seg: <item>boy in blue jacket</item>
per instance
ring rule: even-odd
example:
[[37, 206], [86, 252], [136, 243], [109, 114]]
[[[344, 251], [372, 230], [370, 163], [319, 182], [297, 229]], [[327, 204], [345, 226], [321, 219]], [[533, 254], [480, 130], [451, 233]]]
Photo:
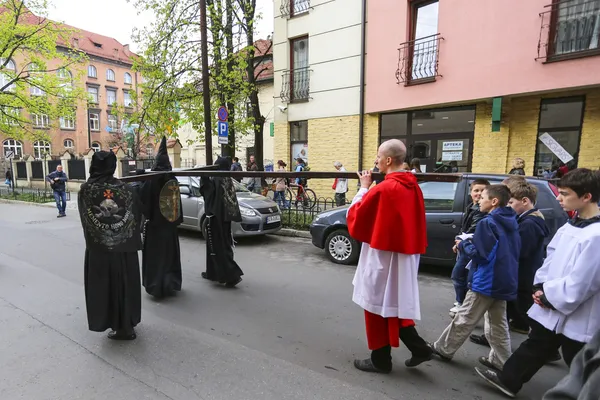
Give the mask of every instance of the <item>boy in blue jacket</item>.
[[488, 357], [480, 357], [479, 362], [488, 367], [501, 369], [511, 354], [510, 336], [506, 316], [507, 302], [515, 300], [517, 296], [518, 278], [518, 257], [521, 245], [515, 211], [507, 205], [511, 197], [509, 189], [504, 185], [491, 185], [486, 188], [480, 199], [480, 208], [482, 212], [487, 212], [488, 216], [478, 223], [473, 238], [457, 242], [460, 251], [465, 252], [472, 261], [470, 267], [473, 271], [471, 287], [452, 321], [435, 343], [431, 344], [432, 351], [443, 359], [450, 360], [472, 332], [480, 320], [485, 316], [486, 328], [485, 335], [490, 344], [491, 350]]

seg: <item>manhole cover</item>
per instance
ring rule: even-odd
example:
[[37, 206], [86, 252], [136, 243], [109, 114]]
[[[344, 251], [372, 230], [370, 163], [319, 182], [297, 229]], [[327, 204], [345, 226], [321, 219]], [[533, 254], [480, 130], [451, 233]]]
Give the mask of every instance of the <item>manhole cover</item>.
[[41, 224], [51, 222], [47, 220], [45, 221], [29, 221], [24, 224]]

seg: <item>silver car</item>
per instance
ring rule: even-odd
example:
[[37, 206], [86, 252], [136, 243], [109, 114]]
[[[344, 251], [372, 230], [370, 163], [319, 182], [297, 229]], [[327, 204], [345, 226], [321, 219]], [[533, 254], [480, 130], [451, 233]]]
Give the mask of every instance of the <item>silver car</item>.
[[[245, 186], [234, 180], [233, 181], [242, 217], [242, 223], [232, 222], [232, 230], [234, 237], [262, 235], [276, 232], [281, 229], [281, 214], [277, 204], [273, 201], [263, 196], [250, 192]], [[179, 227], [202, 232], [205, 237], [206, 227], [206, 222], [204, 204], [204, 200], [200, 194], [199, 185], [199, 178], [195, 177], [177, 177], [181, 193], [183, 213], [184, 221]]]

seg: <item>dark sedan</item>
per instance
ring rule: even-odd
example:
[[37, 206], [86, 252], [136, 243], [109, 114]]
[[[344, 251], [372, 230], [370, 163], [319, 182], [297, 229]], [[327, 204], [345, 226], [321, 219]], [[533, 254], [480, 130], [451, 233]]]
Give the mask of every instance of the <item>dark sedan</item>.
[[[459, 176], [457, 182], [419, 182], [424, 197], [426, 212], [428, 244], [427, 252], [420, 258], [427, 264], [446, 266], [453, 266], [456, 258], [452, 250], [455, 236], [459, 233], [465, 207], [469, 201], [469, 185], [474, 179], [483, 178], [489, 180], [491, 184], [499, 184], [509, 175], [498, 175], [465, 173]], [[314, 245], [325, 250], [328, 257], [334, 262], [341, 264], [353, 264], [357, 262], [360, 250], [360, 243], [350, 237], [346, 223], [347, 205], [320, 213], [311, 224], [310, 231]], [[556, 199], [558, 192], [555, 186], [545, 180], [527, 177], [527, 180], [538, 188], [537, 206], [544, 215], [552, 236], [567, 221], [568, 217]], [[400, 241], [404, 235], [411, 235], [411, 231], [400, 231], [395, 233]]]

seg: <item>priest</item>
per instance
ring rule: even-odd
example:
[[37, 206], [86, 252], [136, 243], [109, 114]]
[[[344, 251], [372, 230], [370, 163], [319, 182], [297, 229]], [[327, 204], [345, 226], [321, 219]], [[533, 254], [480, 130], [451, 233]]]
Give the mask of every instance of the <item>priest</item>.
[[[206, 264], [206, 271], [201, 274], [203, 278], [226, 285], [228, 287], [233, 288], [242, 281], [243, 272], [234, 259], [233, 239], [231, 226], [232, 222], [241, 222], [241, 215], [232, 178], [226, 177], [201, 177], [200, 191], [204, 199], [207, 227], [205, 234], [207, 259]], [[228, 171], [232, 168], [230, 159], [223, 157], [218, 157], [215, 163], [220, 171]]]
[[413, 320], [420, 320], [420, 304], [417, 277], [420, 258], [427, 246], [424, 200], [415, 175], [401, 170], [406, 156], [406, 147], [401, 141], [394, 139], [385, 142], [379, 147], [376, 166], [386, 179], [370, 189], [372, 182], [371, 171], [359, 172], [361, 187], [348, 210], [347, 222], [350, 235], [362, 243], [360, 258], [353, 282], [354, 287], [353, 301], [364, 309], [368, 347], [371, 351], [371, 358], [353, 361], [357, 369], [369, 372], [388, 373], [392, 370], [391, 347], [398, 347], [400, 339], [412, 353], [412, 357], [405, 362], [406, 367], [414, 367], [432, 358], [432, 351], [418, 333]]
[[[183, 221], [181, 197], [176, 176], [172, 173], [165, 173], [145, 182], [141, 190], [141, 198], [143, 205], [143, 213], [146, 220], [144, 231], [142, 266], [142, 281], [147, 293], [157, 298], [161, 298], [172, 295], [181, 290], [182, 282], [182, 275], [178, 227]], [[155, 172], [168, 172], [173, 170], [168, 156], [166, 137], [163, 137], [156, 155], [155, 162], [151, 170]]]
[[114, 177], [117, 159], [113, 152], [100, 151], [93, 154], [90, 170], [90, 176], [87, 182], [82, 184], [78, 196], [78, 206], [86, 243], [84, 270], [84, 280], [88, 325], [91, 331], [101, 332], [111, 329], [108, 338], [118, 340], [132, 340], [136, 338], [134, 327], [141, 321], [141, 291], [138, 252], [141, 248], [139, 199], [132, 188]]

